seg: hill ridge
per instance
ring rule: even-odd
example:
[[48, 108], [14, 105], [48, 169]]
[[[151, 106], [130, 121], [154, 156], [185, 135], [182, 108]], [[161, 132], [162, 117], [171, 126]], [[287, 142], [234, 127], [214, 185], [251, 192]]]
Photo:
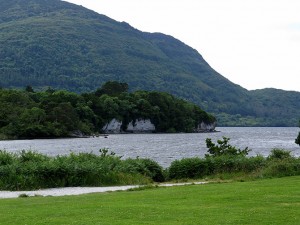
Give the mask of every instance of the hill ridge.
[[[282, 125], [297, 126], [300, 104], [289, 98], [284, 100], [284, 104], [291, 102], [288, 110], [278, 111], [277, 107], [273, 114], [269, 116], [270, 106], [266, 107], [265, 98], [260, 96], [260, 92], [250, 91], [232, 82], [217, 72], [207, 63], [199, 52], [174, 37], [160, 33], [154, 33], [142, 32], [124, 22], [118, 22], [106, 16], [80, 6], [58, 0], [14, 0], [10, 1], [0, 0], [0, 87], [21, 88], [30, 85], [37, 89], [44, 89], [49, 86], [59, 89], [66, 89], [78, 92], [86, 92], [95, 90], [108, 80], [114, 80], [128, 83], [132, 91], [142, 89], [168, 92], [184, 99], [192, 101], [218, 117], [219, 125], [232, 125], [232, 121], [237, 125], [273, 125], [280, 120]], [[236, 115], [240, 115], [243, 120], [237, 119]], [[297, 97], [300, 93], [292, 93]]]

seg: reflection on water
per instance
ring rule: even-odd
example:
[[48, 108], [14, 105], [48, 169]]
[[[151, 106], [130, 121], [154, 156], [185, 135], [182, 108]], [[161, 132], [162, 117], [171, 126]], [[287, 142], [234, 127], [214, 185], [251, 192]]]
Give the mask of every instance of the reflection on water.
[[52, 139], [30, 140], [6, 141], [0, 141], [0, 149], [6, 149], [7, 151], [34, 150], [50, 155], [67, 154], [71, 152], [91, 152], [98, 153], [99, 148], [107, 148], [124, 158], [133, 158], [137, 157], [153, 159], [166, 168], [173, 160], [184, 158], [198, 156], [202, 158], [207, 151], [205, 140], [206, 138], [210, 138], [214, 141], [220, 139], [224, 136], [230, 138], [230, 144], [242, 148], [249, 147], [251, 150], [250, 155], [255, 155], [259, 154], [267, 156], [272, 148], [281, 148], [291, 150], [294, 155], [300, 156], [300, 147], [294, 143], [300, 128], [272, 128], [268, 127], [250, 128], [218, 127], [216, 133], [168, 134], [121, 134], [109, 135], [107, 139], [102, 136], [94, 138], [72, 139]]

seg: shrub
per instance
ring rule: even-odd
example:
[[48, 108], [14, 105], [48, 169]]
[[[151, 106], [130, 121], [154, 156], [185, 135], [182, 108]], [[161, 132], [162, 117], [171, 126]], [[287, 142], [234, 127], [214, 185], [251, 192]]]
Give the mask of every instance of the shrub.
[[289, 176], [300, 175], [300, 159], [294, 158], [283, 158], [285, 159], [275, 160], [269, 161], [266, 167], [264, 169], [263, 167], [262, 173], [263, 177], [280, 177]]
[[273, 149], [272, 148], [271, 153], [268, 157], [268, 159], [272, 160], [273, 159], [281, 159], [292, 158], [291, 153], [292, 152], [282, 149]]
[[[300, 133], [299, 131], [297, 138], [295, 139], [295, 143], [299, 145], [300, 145]], [[299, 128], [300, 126], [300, 119], [299, 121]]]
[[18, 159], [21, 163], [32, 162], [41, 162], [49, 160], [49, 157], [40, 153], [32, 151], [28, 151], [22, 150], [20, 154], [18, 155]]
[[18, 197], [20, 198], [24, 198], [31, 197], [25, 193], [20, 194]]
[[168, 171], [169, 173], [169, 178], [172, 179], [194, 178], [201, 178], [206, 175], [208, 174], [208, 164], [206, 160], [198, 158], [183, 158], [185, 159], [177, 160], [173, 161], [170, 166]]
[[264, 167], [266, 163], [265, 157], [260, 156], [252, 157], [248, 158], [243, 156], [234, 156], [222, 155], [224, 156], [212, 157], [206, 157], [205, 159], [197, 158], [187, 158], [179, 160], [172, 162], [170, 166], [168, 171], [169, 179], [179, 179], [192, 178], [190, 179], [201, 178], [207, 176], [226, 173], [240, 173], [238, 172], [249, 173], [258, 170]]
[[16, 157], [15, 154], [7, 152], [7, 151], [0, 150], [0, 166], [2, 166], [9, 165], [15, 162], [16, 161]]
[[248, 149], [248, 147], [242, 150], [237, 148], [236, 147], [229, 144], [229, 142], [230, 138], [224, 137], [223, 136], [223, 140], [217, 140], [217, 142], [218, 144], [213, 143], [210, 138], [207, 138], [206, 141], [206, 145], [208, 149], [208, 153], [210, 154], [206, 154], [206, 157], [213, 156], [211, 157], [216, 157], [225, 155], [234, 156], [246, 156], [251, 150]]
[[299, 145], [300, 145], [300, 133], [299, 131], [297, 138], [295, 139], [295, 143]]
[[163, 169], [159, 164], [154, 161], [150, 159], [141, 159], [138, 158], [134, 159], [128, 159], [124, 160], [122, 164], [120, 164], [119, 170], [123, 172], [136, 173], [138, 173], [148, 177], [152, 179], [153, 181], [158, 182], [163, 182], [165, 179], [164, 172], [163, 174]]
[[224, 173], [243, 172], [248, 173], [257, 170], [261, 168], [265, 165], [265, 160], [262, 156], [250, 157], [248, 158], [241, 155], [239, 156], [234, 156], [222, 155], [224, 156], [214, 157], [206, 157], [206, 159], [208, 167], [208, 174], [212, 175], [213, 174]]
[[164, 181], [163, 169], [155, 162], [149, 159], [135, 159], [121, 160], [118, 156], [105, 150], [101, 150], [99, 156], [91, 153], [83, 153], [66, 155], [53, 157], [49, 157], [32, 151], [23, 151], [15, 155], [4, 151], [0, 152], [0, 189], [11, 190], [24, 190], [44, 188], [64, 187], [71, 186], [103, 186], [116, 185], [139, 184], [146, 184], [152, 181]]

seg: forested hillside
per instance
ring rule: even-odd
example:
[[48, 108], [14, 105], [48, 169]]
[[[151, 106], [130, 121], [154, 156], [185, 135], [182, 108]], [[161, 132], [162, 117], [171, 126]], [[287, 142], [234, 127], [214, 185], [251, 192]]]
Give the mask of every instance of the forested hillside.
[[[280, 92], [280, 98], [276, 98], [277, 94], [266, 97], [264, 91], [251, 92], [231, 82], [212, 69], [197, 51], [178, 40], [170, 36], [159, 33], [144, 33], [123, 22], [119, 22], [82, 7], [58, 0], [0, 0], [0, 86], [6, 88], [23, 88], [27, 85], [31, 85], [36, 90], [45, 90], [49, 87], [57, 89], [64, 89], [78, 93], [94, 91], [106, 81], [115, 80], [128, 83], [131, 91], [142, 90], [161, 91], [171, 93], [176, 96], [194, 102], [205, 110], [213, 113], [218, 117], [219, 125], [266, 126], [296, 126], [300, 112], [300, 92]], [[279, 105], [286, 105], [281, 108], [276, 105], [268, 104], [274, 102]], [[271, 97], [271, 102], [267, 99]]]

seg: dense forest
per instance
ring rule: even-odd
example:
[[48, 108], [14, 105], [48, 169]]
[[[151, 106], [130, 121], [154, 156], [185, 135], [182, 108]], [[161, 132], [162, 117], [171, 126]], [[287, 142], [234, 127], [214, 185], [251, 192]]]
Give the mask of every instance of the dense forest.
[[94, 92], [78, 94], [64, 90], [55, 90], [50, 88], [45, 91], [35, 92], [30, 85], [23, 90], [3, 89], [0, 90], [0, 134], [1, 139], [14, 138], [33, 138], [62, 137], [75, 136], [79, 134], [89, 135], [101, 132], [104, 125], [115, 118], [124, 122], [125, 127], [130, 121], [141, 119], [150, 119], [155, 126], [157, 132], [193, 132], [199, 123], [203, 122], [210, 123], [215, 121], [215, 118], [204, 111], [194, 104], [188, 102], [177, 98], [167, 93], [157, 92], [138, 91], [131, 93], [127, 92], [128, 88], [128, 84], [112, 81], [106, 83]]
[[131, 91], [141, 90], [166, 92], [199, 105], [203, 109], [214, 114], [218, 119], [219, 126], [297, 126], [300, 113], [300, 93], [269, 89], [249, 91], [233, 83], [214, 70], [197, 51], [171, 36], [159, 33], [148, 33], [137, 30], [125, 22], [118, 22], [108, 17], [82, 7], [59, 0], [0, 0], [0, 87], [7, 88], [22, 88], [29, 84], [36, 90], [45, 90], [48, 86], [57, 89], [64, 89], [78, 93], [92, 92], [109, 80], [114, 80], [128, 83]]

